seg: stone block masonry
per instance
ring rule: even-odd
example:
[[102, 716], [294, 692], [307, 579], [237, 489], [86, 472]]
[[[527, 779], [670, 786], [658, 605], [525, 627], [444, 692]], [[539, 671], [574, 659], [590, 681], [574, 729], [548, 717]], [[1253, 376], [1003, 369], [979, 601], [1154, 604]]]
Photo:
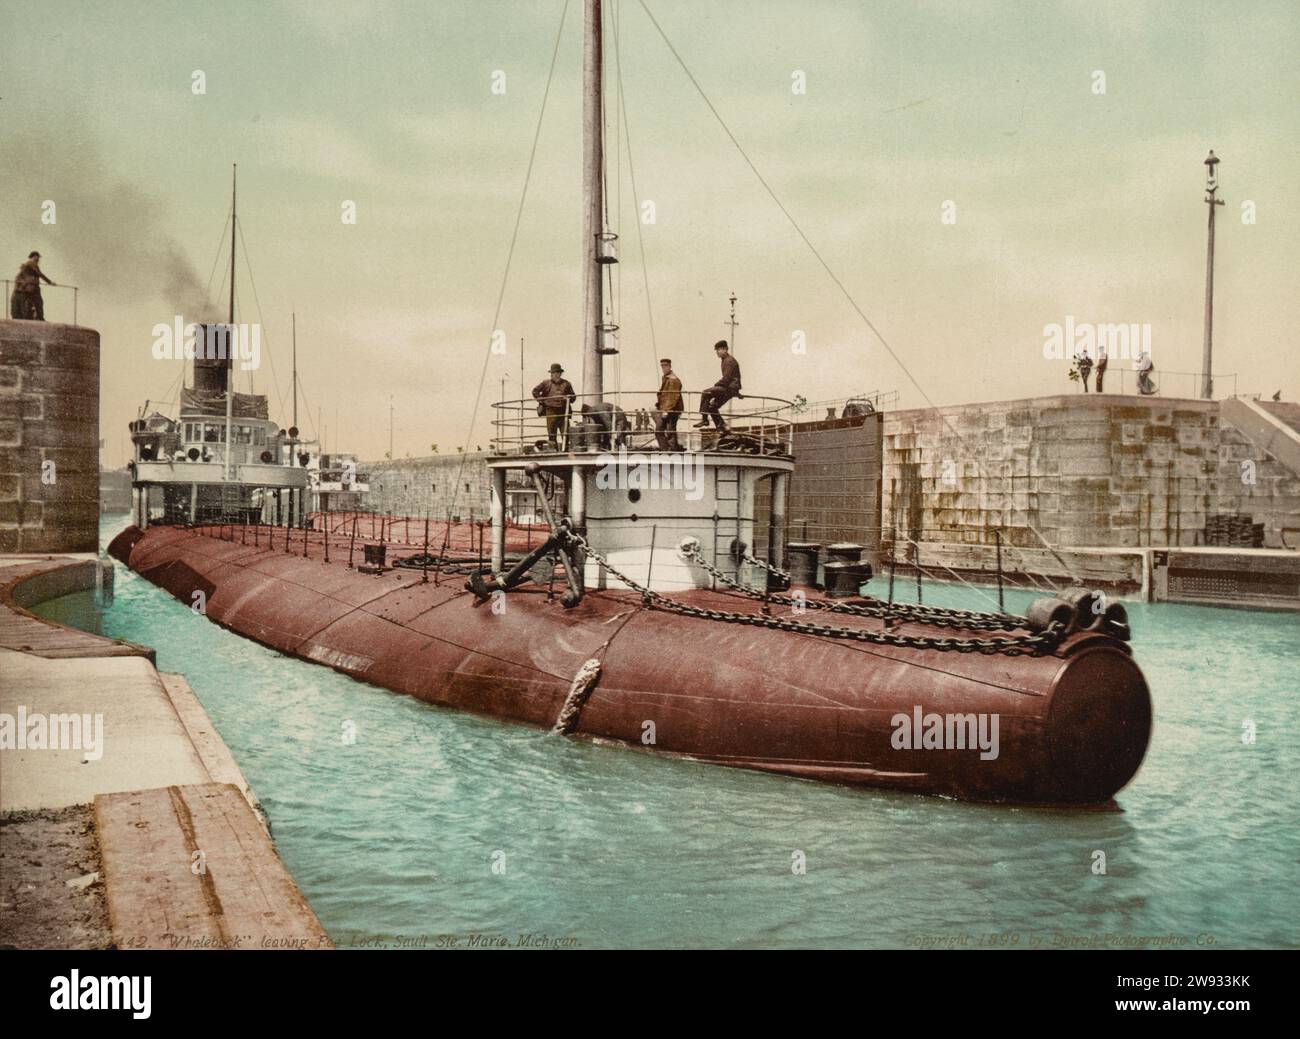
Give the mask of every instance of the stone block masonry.
[[450, 509], [453, 518], [484, 520], [489, 518], [490, 482], [487, 452], [474, 452], [463, 455], [431, 456], [396, 460], [358, 463], [358, 470], [368, 474], [370, 489], [363, 507], [383, 514], [418, 517], [428, 515], [432, 518], [446, 518]]
[[1219, 402], [1107, 395], [1078, 395], [897, 411], [885, 415], [882, 460], [883, 523], [918, 541], [990, 546], [999, 530], [1005, 545], [1027, 549], [1041, 547], [1035, 528], [1055, 547], [1138, 548], [1203, 545], [1207, 520], [1220, 515], [1249, 516], [1264, 528], [1264, 547], [1284, 547], [1288, 533], [1300, 528], [1300, 477], [1256, 446], [1221, 417]]
[[98, 550], [99, 486], [99, 333], [87, 327], [41, 322], [0, 320], [0, 552], [94, 552]]

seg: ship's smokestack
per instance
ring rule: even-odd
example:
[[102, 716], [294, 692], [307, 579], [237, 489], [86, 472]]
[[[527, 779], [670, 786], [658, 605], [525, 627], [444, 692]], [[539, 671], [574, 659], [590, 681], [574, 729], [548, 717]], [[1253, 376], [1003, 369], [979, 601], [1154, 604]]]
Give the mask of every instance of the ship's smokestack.
[[226, 391], [228, 374], [232, 364], [230, 345], [230, 328], [223, 324], [201, 324], [196, 327], [196, 347], [194, 365], [194, 388], [197, 394], [223, 395]]

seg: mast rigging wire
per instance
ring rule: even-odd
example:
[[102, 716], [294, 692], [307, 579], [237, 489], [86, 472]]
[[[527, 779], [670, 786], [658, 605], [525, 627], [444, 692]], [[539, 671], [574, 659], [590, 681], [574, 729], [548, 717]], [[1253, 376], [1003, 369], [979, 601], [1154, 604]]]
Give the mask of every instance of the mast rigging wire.
[[[555, 41], [553, 52], [525, 174], [491, 327], [493, 331], [497, 328], [507, 287], [527, 195], [533, 170], [547, 103], [553, 79], [570, 0], [565, 0]], [[467, 434], [460, 453], [461, 459], [448, 507], [448, 521], [453, 514], [459, 493], [462, 486], [464, 469], [469, 446], [473, 439], [473, 433], [490, 363], [493, 356], [491, 346], [492, 331], [490, 333]]]
[[[666, 34], [644, 0], [637, 1], [698, 94], [759, 182], [852, 308], [884, 347], [900, 370], [912, 384], [929, 407], [934, 409], [956, 439], [969, 451], [965, 440], [942, 413], [880, 331], [858, 304], [843, 282], [827, 262], [751, 159]], [[1075, 575], [1075, 571], [1061, 556], [1037, 527], [1028, 518], [1026, 513], [1026, 525], [1043, 544], [1068, 574]], [[969, 453], [983, 474], [983, 467], [976, 452]]]
[[[231, 211], [228, 207], [222, 226], [222, 231], [205, 291], [205, 303], [210, 304], [212, 298], [211, 293], [211, 284], [222, 255], [227, 228], [230, 222]], [[224, 285], [224, 272], [222, 285]]]
[[[243, 250], [246, 268], [253, 293], [259, 321], [264, 332], [266, 327], [246, 244], [242, 229], [242, 221], [236, 219], [236, 226], [240, 245]], [[266, 340], [266, 353], [271, 366], [272, 386], [277, 394], [279, 405], [279, 411], [282, 415], [284, 411], [284, 394], [280, 388], [279, 381], [274, 364], [274, 352], [270, 349], [269, 336]]]
[[[635, 216], [634, 221], [636, 228], [646, 301], [648, 325], [652, 352], [651, 364], [652, 376], [651, 386], [658, 387], [660, 380], [658, 362], [660, 354], [657, 345], [643, 233], [638, 205], [639, 196], [637, 192], [629, 122], [626, 105], [621, 70], [621, 51], [617, 15], [613, 21], [619, 105], [624, 142], [627, 152], [630, 184], [632, 191]], [[621, 277], [620, 273], [620, 296], [621, 292]]]

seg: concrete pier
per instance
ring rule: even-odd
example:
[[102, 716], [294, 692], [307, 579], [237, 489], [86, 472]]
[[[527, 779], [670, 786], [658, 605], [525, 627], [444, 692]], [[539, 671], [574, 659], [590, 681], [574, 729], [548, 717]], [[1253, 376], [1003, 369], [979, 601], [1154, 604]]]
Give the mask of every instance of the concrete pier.
[[102, 582], [107, 564], [91, 556], [7, 557], [0, 557], [0, 947], [235, 948], [329, 948], [328, 937], [278, 857], [253, 792], [183, 677], [158, 673], [148, 648], [62, 627], [31, 615], [27, 606]]

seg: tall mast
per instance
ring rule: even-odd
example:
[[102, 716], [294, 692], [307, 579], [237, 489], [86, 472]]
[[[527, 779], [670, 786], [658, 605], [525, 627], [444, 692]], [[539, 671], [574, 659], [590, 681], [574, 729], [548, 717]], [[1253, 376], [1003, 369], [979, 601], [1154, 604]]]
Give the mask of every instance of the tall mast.
[[1211, 150], [1204, 164], [1207, 166], [1206, 201], [1209, 209], [1208, 226], [1204, 330], [1201, 397], [1208, 400], [1213, 398], [1212, 355], [1213, 299], [1215, 224], [1216, 207], [1225, 204], [1216, 197], [1218, 184], [1216, 166], [1220, 161]]
[[236, 214], [237, 192], [237, 164], [233, 164], [232, 169], [232, 190], [230, 284], [228, 319], [229, 324], [233, 325], [235, 320], [235, 283], [236, 261]]
[[600, 350], [600, 326], [603, 321], [602, 270], [597, 260], [597, 236], [603, 232], [603, 113], [601, 0], [587, 0], [585, 6], [583, 84], [583, 178], [584, 206], [583, 219], [584, 319], [582, 391], [588, 403], [597, 404], [603, 391], [603, 360]]
[[297, 380], [296, 357], [296, 312], [292, 313], [292, 386], [293, 392], [292, 415], [292, 424], [295, 429], [298, 424], [297, 405]]
[[228, 481], [231, 477], [231, 441], [233, 410], [233, 386], [234, 378], [232, 349], [234, 345], [235, 297], [237, 173], [237, 164], [232, 164], [231, 254], [230, 286], [228, 320], [226, 336], [226, 392], [225, 455], [224, 478]]

